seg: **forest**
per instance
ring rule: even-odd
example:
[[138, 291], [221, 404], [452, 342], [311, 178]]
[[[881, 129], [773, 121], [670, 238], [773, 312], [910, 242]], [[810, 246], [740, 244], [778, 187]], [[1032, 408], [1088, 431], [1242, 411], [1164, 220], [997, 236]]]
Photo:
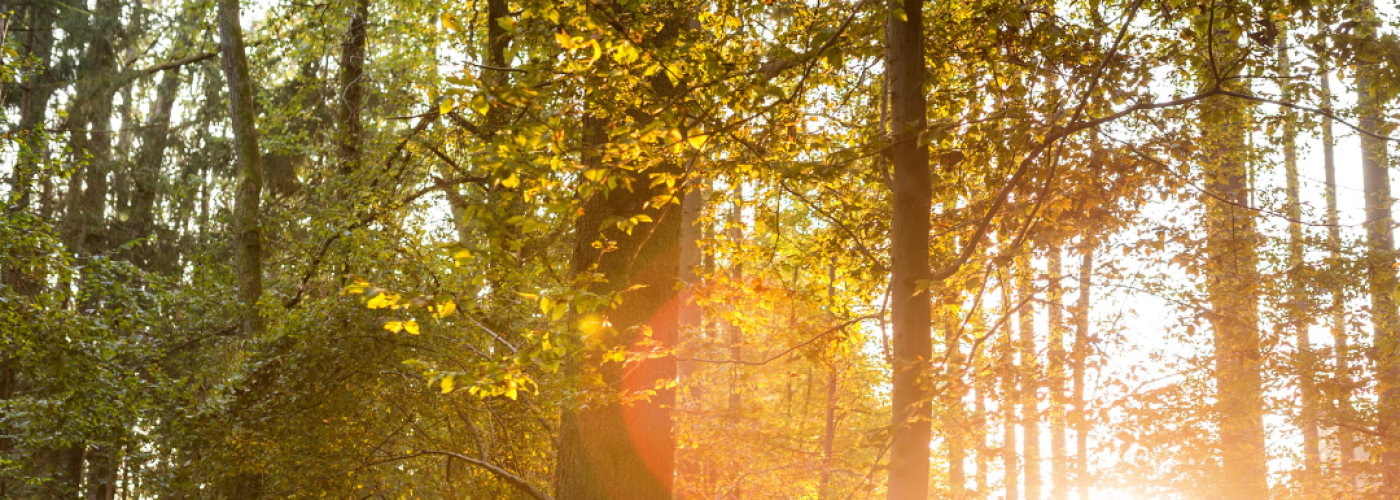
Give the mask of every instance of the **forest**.
[[1400, 500], [1400, 265], [1388, 159], [1400, 154], [1400, 3], [1374, 0], [0, 0], [0, 499], [392, 499], [689, 500], [711, 499], [1186, 500]]

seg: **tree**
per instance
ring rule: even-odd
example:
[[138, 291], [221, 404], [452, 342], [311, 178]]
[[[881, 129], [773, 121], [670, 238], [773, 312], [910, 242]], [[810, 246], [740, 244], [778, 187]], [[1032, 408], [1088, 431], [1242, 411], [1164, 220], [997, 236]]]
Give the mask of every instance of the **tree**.
[[928, 148], [919, 137], [927, 124], [926, 102], [923, 1], [890, 1], [886, 23], [886, 71], [889, 88], [891, 134], [890, 157], [892, 168], [892, 214], [890, 236], [890, 282], [893, 371], [891, 400], [893, 433], [889, 461], [888, 498], [895, 500], [922, 499], [928, 497], [930, 424], [932, 418], [927, 373], [932, 356], [929, 245], [932, 186]]

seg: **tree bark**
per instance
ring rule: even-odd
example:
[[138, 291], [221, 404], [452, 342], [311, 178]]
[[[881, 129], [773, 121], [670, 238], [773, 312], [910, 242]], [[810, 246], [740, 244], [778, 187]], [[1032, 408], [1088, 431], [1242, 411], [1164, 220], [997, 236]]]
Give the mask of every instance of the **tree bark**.
[[[34, 178], [47, 148], [47, 142], [42, 136], [40, 130], [46, 121], [48, 104], [54, 90], [51, 85], [39, 85], [38, 74], [48, 75], [54, 37], [52, 28], [53, 18], [44, 5], [34, 4], [27, 9], [27, 31], [24, 54], [37, 60], [39, 67], [25, 82], [22, 91], [18, 131], [20, 147], [11, 179], [11, 190], [5, 213], [12, 219], [30, 214]], [[3, 284], [23, 296], [31, 296], [39, 292], [42, 278], [30, 275], [21, 264], [23, 257], [16, 255], [3, 265]], [[9, 351], [0, 355], [0, 402], [11, 400], [18, 389], [20, 363]], [[14, 448], [12, 428], [0, 425], [0, 456], [7, 456]], [[8, 498], [13, 490], [11, 477], [0, 477], [0, 498]]]
[[838, 373], [835, 359], [833, 358], [828, 368], [827, 395], [823, 444], [823, 461], [818, 492], [818, 500], [827, 500], [838, 494], [830, 487], [830, 478], [835, 459], [834, 450], [836, 427], [836, 414], [838, 383]]
[[1021, 392], [1020, 396], [1024, 442], [1022, 452], [1025, 481], [1024, 489], [1026, 500], [1040, 500], [1042, 481], [1041, 471], [1039, 390], [1040, 368], [1037, 352], [1034, 310], [1035, 291], [1032, 276], [1034, 272], [1029, 256], [1022, 256], [1016, 260], [1017, 291], [1021, 303], [1019, 311]]
[[[986, 356], [986, 349], [978, 349], [974, 358], [970, 359], [969, 373], [973, 374], [974, 405], [972, 418], [970, 420], [972, 426], [971, 433], [973, 446], [975, 469], [973, 477], [974, 498], [985, 498], [989, 491], [987, 470], [991, 461], [986, 424], [988, 420], [987, 403], [992, 390], [993, 378], [981, 372], [989, 361]], [[989, 335], [984, 314], [978, 310], [973, 318], [974, 331], [982, 335]]]
[[[181, 77], [178, 68], [164, 71], [148, 123], [141, 131], [141, 145], [135, 165], [134, 193], [132, 204], [134, 239], [148, 238], [155, 233], [155, 204], [168, 143], [172, 108], [179, 91]], [[155, 264], [156, 244], [146, 241], [141, 246], [136, 257], [136, 264], [147, 270], [151, 270]]]
[[[727, 408], [731, 418], [737, 416], [742, 408], [742, 395], [738, 385], [743, 375], [743, 367], [740, 363], [743, 359], [744, 332], [739, 325], [726, 321], [723, 328], [728, 336], [726, 341], [730, 352], [730, 359], [737, 362], [730, 365], [730, 382]], [[736, 257], [741, 254], [741, 247], [743, 240], [743, 184], [734, 185], [727, 229], [734, 249], [732, 253], [729, 271], [731, 287], [739, 287], [744, 275], [743, 263]]]
[[355, 0], [355, 6], [344, 37], [341, 43], [340, 66], [339, 73], [340, 105], [338, 114], [340, 135], [337, 147], [343, 175], [356, 171], [360, 160], [360, 151], [364, 136], [362, 118], [362, 113], [365, 91], [365, 77], [364, 73], [367, 48], [367, 29], [370, 0]]
[[1088, 467], [1088, 439], [1090, 428], [1085, 395], [1085, 380], [1087, 373], [1087, 359], [1091, 347], [1089, 326], [1089, 319], [1094, 253], [1094, 244], [1091, 236], [1086, 235], [1080, 247], [1081, 260], [1078, 279], [1078, 301], [1075, 308], [1076, 326], [1072, 357], [1073, 382], [1072, 395], [1074, 413], [1071, 419], [1075, 424], [1076, 451], [1074, 472], [1079, 499], [1089, 500], [1092, 482]]
[[[676, 381], [678, 359], [670, 352], [678, 341], [680, 265], [683, 208], [679, 193], [666, 185], [650, 183], [652, 173], [681, 174], [681, 168], [673, 162], [663, 162], [654, 167], [634, 169], [613, 168], [603, 154], [610, 139], [603, 104], [607, 97], [592, 89], [585, 94], [582, 125], [583, 163], [591, 168], [606, 168], [607, 175], [627, 177], [617, 188], [608, 189], [604, 183], [587, 184], [579, 194], [584, 200], [575, 224], [576, 241], [570, 263], [575, 276], [599, 276], [605, 279], [584, 285], [587, 291], [606, 297], [617, 294], [621, 302], [614, 307], [582, 312], [584, 319], [594, 318], [598, 327], [581, 338], [587, 349], [567, 367], [585, 380], [598, 380], [602, 384], [580, 389], [579, 399], [588, 398], [587, 404], [571, 404], [562, 411], [559, 442], [557, 500], [669, 499], [674, 495], [675, 451], [672, 410], [676, 403], [675, 390], [661, 383]], [[674, 42], [687, 15], [668, 18], [650, 43], [658, 46]], [[624, 364], [604, 361], [603, 354], [617, 346], [637, 355], [661, 351]], [[678, 96], [680, 90], [660, 74], [651, 81], [651, 92], [662, 98]], [[643, 214], [651, 219], [625, 232], [609, 219], [628, 218]], [[648, 400], [620, 401], [631, 392], [656, 390]], [[658, 207], [650, 202], [660, 195], [672, 199]]]
[[926, 94], [924, 90], [923, 0], [890, 0], [886, 28], [886, 72], [889, 83], [892, 131], [891, 160], [893, 166], [890, 289], [892, 328], [892, 443], [889, 461], [888, 496], [889, 500], [926, 500], [929, 492], [931, 424], [931, 406], [926, 401], [929, 391], [926, 374], [932, 355], [931, 322], [931, 300], [927, 283], [930, 277], [929, 246], [932, 183], [928, 148], [918, 139], [926, 124]]
[[[692, 172], [688, 188], [682, 201], [679, 267], [679, 276], [683, 286], [679, 293], [679, 309], [678, 314], [679, 330], [678, 345], [694, 347], [704, 340], [704, 316], [701, 307], [694, 302], [696, 289], [703, 284], [701, 270], [703, 253], [700, 247], [703, 229], [699, 222], [704, 205], [704, 190], [697, 176]], [[676, 492], [677, 498], [691, 498], [690, 491], [698, 492], [703, 466], [698, 457], [689, 456], [681, 450], [677, 450], [677, 459], [678, 470]], [[691, 376], [696, 372], [697, 363], [693, 361], [678, 361], [678, 386], [684, 388], [682, 393], [678, 395], [680, 410], [687, 412], [697, 412], [703, 395], [703, 386], [692, 384]], [[688, 349], [685, 358], [694, 358], [693, 351]]]
[[217, 5], [222, 67], [227, 81], [238, 166], [238, 174], [234, 197], [233, 230], [233, 241], [239, 314], [244, 335], [249, 338], [261, 337], [265, 326], [256, 306], [263, 292], [262, 275], [262, 231], [260, 219], [260, 199], [263, 181], [263, 171], [253, 99], [253, 89], [240, 22], [239, 0], [219, 0]]
[[1062, 262], [1062, 249], [1059, 243], [1053, 243], [1048, 250], [1047, 272], [1049, 280], [1046, 294], [1049, 316], [1048, 321], [1049, 363], [1047, 376], [1049, 399], [1049, 413], [1051, 440], [1052, 494], [1053, 500], [1067, 500], [1070, 488], [1066, 444], [1067, 426], [1065, 404], [1065, 391], [1066, 353], [1065, 349], [1063, 291], [1060, 281], [1063, 277]]
[[1221, 476], [1218, 482], [1223, 497], [1244, 500], [1262, 500], [1268, 497], [1263, 420], [1260, 338], [1258, 323], [1259, 278], [1257, 268], [1259, 239], [1254, 228], [1246, 161], [1245, 122], [1240, 103], [1216, 99], [1203, 104], [1201, 145], [1203, 150], [1207, 188], [1214, 196], [1206, 198], [1206, 288], [1211, 309], [1209, 316], [1214, 332], [1216, 399], [1215, 416], [1219, 431], [1222, 462]]
[[1017, 300], [1012, 291], [1011, 281], [1013, 269], [1004, 269], [999, 278], [1001, 292], [1004, 333], [1001, 337], [999, 358], [1001, 387], [1001, 396], [1000, 406], [1002, 414], [1003, 437], [1001, 450], [1004, 472], [1003, 485], [1005, 492], [1005, 500], [1016, 500], [1020, 499], [1019, 480], [1020, 476], [1016, 429], [1018, 421], [1016, 408], [1017, 402], [1017, 382], [1019, 371], [1016, 366], [1015, 329], [1011, 319]]
[[[580, 368], [584, 381], [594, 374], [609, 388], [618, 388], [625, 392], [649, 389], [676, 376], [677, 365], [674, 355], [647, 359], [629, 368], [602, 361], [602, 352], [620, 345], [635, 353], [643, 353], [641, 329], [650, 329], [650, 339], [666, 350], [675, 345], [679, 323], [675, 287], [679, 279], [681, 210], [675, 203], [656, 208], [647, 203], [665, 184], [649, 189], [599, 189], [588, 196], [576, 225], [577, 238], [572, 260], [573, 271], [579, 275], [595, 273], [606, 278], [606, 282], [590, 284], [588, 291], [606, 296], [621, 293], [621, 304], [609, 311], [599, 311], [612, 326], [583, 339], [592, 346], [584, 353]], [[620, 402], [612, 389], [595, 390], [603, 393], [586, 405], [564, 410], [561, 425], [558, 490], [555, 498], [562, 500], [604, 500], [626, 498], [666, 500], [672, 497], [674, 450], [670, 409], [676, 400], [672, 389], [661, 389], [648, 401]], [[603, 120], [589, 116], [583, 123], [587, 144], [599, 148], [607, 139]], [[628, 234], [605, 222], [611, 217], [629, 217], [645, 213], [654, 222], [637, 226]], [[647, 171], [618, 170], [614, 175], [629, 175], [636, 186], [648, 186]], [[593, 242], [603, 240], [614, 242], [611, 251], [595, 248]], [[603, 159], [592, 153], [586, 161], [593, 166], [601, 166]], [[635, 284], [644, 286], [640, 291], [624, 292]]]
[[[1357, 72], [1357, 112], [1360, 130], [1367, 133], [1360, 134], [1366, 210], [1366, 260], [1373, 328], [1377, 402], [1377, 432], [1380, 436], [1379, 460], [1382, 476], [1381, 494], [1392, 499], [1400, 495], [1400, 423], [1400, 359], [1400, 320], [1393, 295], [1397, 283], [1393, 234], [1392, 199], [1387, 167], [1387, 151], [1385, 142], [1371, 134], [1380, 133], [1384, 118], [1384, 105], [1377, 96], [1381, 84], [1372, 82], [1375, 62], [1362, 60]], [[1371, 41], [1376, 39], [1379, 26], [1374, 6], [1370, 0], [1361, 0], [1357, 34], [1362, 40]]]
[[47, 142], [41, 135], [40, 131], [47, 120], [49, 102], [56, 87], [40, 83], [40, 75], [49, 76], [51, 55], [54, 42], [53, 17], [43, 5], [35, 4], [28, 7], [27, 31], [25, 56], [37, 59], [39, 67], [26, 79], [20, 103], [20, 118], [18, 126], [22, 151], [18, 156], [11, 180], [11, 201], [7, 204], [10, 213], [23, 212], [29, 208], [32, 196], [34, 177], [47, 147]]
[[[1318, 401], [1314, 378], [1314, 361], [1309, 332], [1311, 325], [1311, 299], [1304, 276], [1304, 238], [1301, 221], [1302, 216], [1296, 142], [1297, 132], [1296, 113], [1287, 108], [1283, 108], [1284, 119], [1282, 141], [1286, 182], [1286, 194], [1285, 215], [1289, 221], [1286, 263], [1289, 277], [1289, 306], [1284, 309], [1289, 312], [1289, 327], [1293, 329], [1297, 344], [1297, 356], [1295, 362], [1301, 398], [1301, 406], [1297, 424], [1302, 431], [1304, 448], [1305, 489], [1311, 488], [1318, 470], [1320, 453], [1317, 421]], [[1283, 29], [1277, 47], [1279, 63], [1278, 75], [1291, 75], [1288, 45], [1288, 31]], [[1282, 78], [1279, 83], [1281, 90], [1281, 99], [1286, 102], [1293, 102], [1292, 83]]]
[[[1337, 401], [1336, 420], [1340, 422], [1351, 422], [1352, 415], [1351, 396], [1352, 379], [1350, 365], [1351, 357], [1349, 335], [1346, 322], [1346, 300], [1344, 286], [1338, 283], [1330, 286], [1329, 327], [1333, 337], [1335, 366], [1333, 374], [1336, 381]], [[1337, 204], [1337, 191], [1333, 127], [1332, 120], [1321, 120], [1325, 180], [1326, 224], [1328, 228], [1327, 248], [1329, 256], [1329, 271], [1338, 275], [1343, 275], [1345, 262], [1341, 247], [1340, 222]], [[1354, 446], [1350, 431], [1342, 426], [1333, 426], [1339, 453], [1337, 465], [1350, 486], [1355, 486], [1356, 475], [1351, 463], [1354, 457]], [[1332, 100], [1330, 87], [1331, 71], [1325, 55], [1319, 58], [1319, 71], [1322, 76], [1319, 88], [1319, 97], [1322, 109], [1332, 112]]]

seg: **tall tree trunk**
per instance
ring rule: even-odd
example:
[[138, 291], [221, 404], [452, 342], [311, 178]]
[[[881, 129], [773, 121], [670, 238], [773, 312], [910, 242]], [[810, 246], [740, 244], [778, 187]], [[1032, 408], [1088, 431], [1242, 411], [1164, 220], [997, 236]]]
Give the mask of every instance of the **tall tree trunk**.
[[[1301, 395], [1301, 406], [1297, 423], [1302, 431], [1304, 448], [1305, 489], [1311, 488], [1319, 465], [1319, 444], [1317, 420], [1318, 411], [1314, 375], [1314, 361], [1309, 332], [1311, 325], [1311, 298], [1304, 276], [1304, 238], [1301, 221], [1302, 216], [1296, 142], [1297, 133], [1296, 114], [1285, 107], [1282, 142], [1286, 182], [1286, 198], [1285, 214], [1289, 221], [1287, 252], [1287, 265], [1289, 277], [1289, 307], [1285, 308], [1290, 319], [1288, 326], [1294, 330], [1297, 344], [1297, 357], [1295, 361]], [[1288, 31], [1283, 29], [1277, 47], [1279, 64], [1278, 75], [1291, 74], [1288, 45]], [[1292, 84], [1284, 78], [1279, 82], [1282, 100], [1289, 102], [1293, 101]]]
[[[676, 379], [678, 367], [674, 354], [657, 354], [629, 364], [603, 362], [605, 352], [617, 346], [637, 354], [650, 351], [641, 344], [645, 339], [666, 353], [676, 346], [679, 328], [677, 287], [679, 283], [683, 204], [671, 202], [656, 206], [650, 202], [658, 196], [672, 197], [680, 194], [663, 183], [650, 183], [652, 173], [680, 175], [681, 167], [669, 161], [650, 168], [626, 169], [607, 165], [602, 153], [611, 139], [598, 107], [607, 98], [591, 88], [584, 96], [585, 114], [582, 124], [583, 164], [628, 178], [612, 190], [604, 184], [590, 184], [575, 224], [576, 241], [570, 263], [575, 276], [598, 275], [606, 280], [585, 285], [589, 292], [605, 296], [619, 294], [621, 302], [611, 309], [580, 312], [600, 321], [597, 331], [582, 338], [587, 348], [568, 368], [603, 384], [579, 391], [598, 395], [586, 405], [570, 405], [562, 412], [559, 438], [557, 500], [669, 499], [674, 495], [675, 453], [672, 413], [676, 399], [674, 390], [657, 384]], [[667, 19], [648, 45], [660, 46], [674, 43], [689, 13]], [[651, 90], [659, 98], [677, 97], [680, 89], [659, 74], [651, 80]], [[656, 390], [651, 399], [621, 403], [616, 391]], [[615, 217], [628, 218], [645, 213], [651, 220], [624, 232], [613, 221]]]
[[1013, 269], [1003, 269], [999, 278], [1001, 291], [1003, 328], [1005, 332], [1001, 337], [999, 358], [1001, 387], [1001, 396], [1000, 406], [1002, 414], [1003, 437], [1001, 450], [1004, 472], [1004, 480], [1005, 500], [1016, 500], [1020, 499], [1019, 480], [1020, 476], [1016, 429], [1018, 424], [1016, 407], [1018, 398], [1017, 391], [1017, 381], [1019, 374], [1015, 361], [1016, 349], [1015, 329], [1011, 320], [1017, 300], [1012, 292], [1011, 282]]
[[[596, 373], [607, 387], [628, 390], [649, 389], [676, 376], [676, 359], [671, 356], [643, 360], [625, 369], [618, 363], [603, 363], [603, 352], [618, 345], [635, 352], [642, 336], [637, 329], [650, 328], [650, 338], [664, 348], [675, 346], [678, 324], [675, 286], [679, 278], [681, 207], [671, 204], [658, 208], [647, 203], [665, 184], [653, 189], [601, 189], [588, 196], [576, 225], [577, 239], [571, 263], [576, 274], [598, 273], [608, 281], [590, 285], [590, 292], [605, 295], [623, 292], [621, 304], [604, 314], [611, 327], [595, 336], [606, 340], [583, 353], [582, 373]], [[604, 500], [624, 498], [671, 499], [674, 464], [671, 407], [676, 399], [672, 390], [660, 390], [648, 401], [637, 401], [625, 405], [618, 402], [616, 394], [604, 394], [589, 405], [565, 410], [561, 424], [559, 477], [556, 498], [563, 500]], [[602, 120], [589, 116], [583, 123], [587, 144], [597, 148], [608, 140]], [[628, 235], [607, 220], [617, 216], [628, 217], [646, 213], [653, 222], [636, 227]], [[635, 172], [618, 169], [615, 175], [632, 175], [632, 182], [645, 187], [648, 171]], [[606, 252], [592, 244], [604, 238], [615, 243], [615, 248]], [[591, 152], [585, 161], [597, 168], [603, 160]], [[647, 293], [623, 293], [634, 285], [643, 285]]]
[[[163, 72], [162, 79], [157, 89], [156, 99], [152, 104], [149, 120], [141, 131], [141, 145], [136, 160], [132, 211], [134, 231], [133, 238], [137, 239], [151, 237], [155, 232], [155, 202], [160, 183], [162, 168], [168, 143], [172, 109], [180, 87], [180, 69], [171, 69]], [[149, 241], [141, 245], [136, 260], [137, 265], [150, 270], [155, 263], [157, 246]]]
[[[238, 310], [243, 338], [256, 339], [264, 335], [265, 325], [256, 305], [263, 294], [262, 273], [262, 230], [260, 218], [260, 201], [263, 182], [263, 169], [257, 129], [252, 84], [240, 22], [239, 0], [217, 0], [221, 61], [228, 89], [238, 169], [235, 191], [232, 224]], [[222, 485], [222, 495], [228, 498], [257, 499], [264, 496], [264, 472], [251, 470], [231, 471], [227, 484]]]
[[[940, 323], [945, 333], [946, 363], [946, 383], [942, 400], [942, 428], [947, 452], [949, 497], [956, 500], [966, 497], [966, 469], [967, 445], [969, 441], [968, 417], [963, 400], [967, 391], [961, 375], [965, 361], [957, 336], [960, 324], [947, 314], [940, 314], [941, 318]], [[952, 300], [960, 300], [955, 294], [950, 294]]]
[[29, 209], [33, 193], [33, 182], [48, 143], [42, 136], [42, 128], [47, 120], [49, 102], [57, 86], [40, 83], [40, 75], [50, 79], [50, 60], [54, 42], [53, 17], [45, 5], [33, 4], [27, 10], [27, 31], [25, 56], [35, 58], [39, 65], [25, 81], [20, 102], [20, 117], [18, 127], [22, 152], [17, 155], [16, 165], [11, 178], [11, 200], [7, 204], [11, 213], [22, 212]]
[[[734, 246], [729, 269], [731, 286], [739, 288], [744, 276], [743, 263], [736, 257], [742, 253], [741, 247], [743, 239], [743, 185], [736, 181], [731, 197], [733, 201], [729, 212], [728, 231], [730, 240]], [[743, 368], [740, 363], [743, 359], [744, 334], [740, 326], [731, 322], [725, 322], [724, 328], [728, 336], [726, 341], [730, 351], [730, 359], [737, 362], [730, 365], [730, 382], [728, 404], [727, 408], [732, 418], [738, 416], [742, 406], [742, 395], [738, 385], [743, 375]]]
[[1040, 444], [1040, 422], [1039, 393], [1040, 365], [1037, 354], [1034, 308], [1035, 287], [1032, 278], [1034, 271], [1029, 256], [1023, 256], [1016, 260], [1017, 289], [1021, 305], [1019, 312], [1020, 330], [1020, 358], [1022, 379], [1020, 395], [1024, 443], [1022, 448], [1023, 464], [1025, 471], [1025, 500], [1040, 500], [1042, 483]]
[[116, 470], [118, 463], [117, 450], [111, 446], [104, 445], [95, 447], [88, 452], [87, 468], [88, 476], [86, 496], [86, 500], [113, 500], [116, 493]]
[[[39, 65], [37, 72], [26, 79], [20, 102], [19, 136], [20, 150], [16, 156], [16, 164], [11, 179], [11, 190], [5, 214], [7, 219], [30, 216], [34, 177], [38, 172], [47, 144], [40, 130], [46, 120], [48, 102], [53, 93], [53, 85], [39, 85], [37, 74], [41, 73], [47, 75], [54, 38], [52, 28], [53, 18], [44, 5], [34, 4], [27, 8], [27, 32], [24, 55], [36, 59]], [[21, 263], [25, 256], [12, 255], [2, 267], [3, 285], [25, 296], [31, 296], [39, 292], [41, 277], [28, 275]], [[10, 352], [0, 353], [0, 402], [9, 401], [18, 390], [20, 361]], [[14, 448], [12, 429], [6, 425], [0, 427], [0, 456], [7, 456]], [[11, 477], [0, 477], [0, 498], [9, 498], [13, 489]]]
[[[1375, 354], [1378, 432], [1381, 436], [1379, 457], [1382, 474], [1382, 495], [1392, 498], [1400, 496], [1400, 320], [1393, 295], [1397, 283], [1396, 279], [1391, 190], [1388, 176], [1386, 142], [1372, 135], [1381, 131], [1384, 118], [1384, 105], [1377, 95], [1381, 84], [1371, 78], [1378, 62], [1362, 60], [1357, 72], [1357, 113], [1359, 120], [1363, 178], [1365, 192], [1367, 241], [1366, 258], [1371, 307]], [[1361, 0], [1357, 35], [1363, 40], [1375, 40], [1380, 25], [1371, 0]]]
[[1076, 451], [1074, 471], [1079, 498], [1083, 500], [1089, 500], [1092, 482], [1088, 467], [1088, 439], [1090, 428], [1085, 395], [1085, 380], [1088, 366], [1087, 360], [1090, 349], [1089, 324], [1089, 317], [1094, 254], [1094, 243], [1090, 235], [1085, 235], [1080, 247], [1081, 260], [1078, 279], [1078, 301], [1075, 307], [1076, 326], [1072, 357], [1073, 382], [1072, 395], [1074, 413], [1071, 419], [1075, 425], [1076, 443]]
[[341, 43], [340, 65], [338, 81], [340, 94], [338, 114], [339, 138], [337, 145], [342, 174], [348, 174], [355, 171], [359, 162], [361, 145], [364, 139], [362, 117], [362, 111], [364, 98], [365, 78], [364, 72], [367, 48], [367, 29], [370, 1], [366, 0], [355, 0], [355, 6], [344, 37]]
[[[1349, 334], [1346, 322], [1346, 300], [1344, 287], [1340, 284], [1334, 284], [1330, 287], [1329, 324], [1334, 343], [1334, 376], [1336, 381], [1337, 405], [1335, 420], [1342, 423], [1350, 423], [1352, 414], [1351, 399], [1351, 381]], [[1321, 121], [1325, 182], [1326, 214], [1325, 222], [1328, 227], [1327, 249], [1329, 256], [1329, 271], [1342, 275], [1344, 263], [1341, 246], [1340, 221], [1337, 205], [1337, 189], [1334, 150], [1333, 123], [1329, 118]], [[1354, 457], [1354, 446], [1350, 431], [1339, 425], [1333, 425], [1339, 453], [1337, 464], [1350, 486], [1355, 486], [1355, 474], [1351, 464]], [[1331, 71], [1326, 56], [1322, 55], [1319, 62], [1319, 71], [1322, 76], [1319, 88], [1321, 107], [1327, 111], [1332, 112], [1332, 100], [1330, 87]]]
[[73, 150], [88, 163], [81, 168], [83, 188], [80, 193], [69, 194], [73, 202], [71, 219], [76, 225], [76, 250], [89, 256], [106, 250], [107, 235], [105, 215], [109, 191], [108, 176], [112, 161], [111, 152], [111, 121], [115, 88], [111, 81], [116, 71], [116, 33], [119, 29], [120, 4], [115, 0], [100, 0], [97, 4], [94, 29], [98, 32], [90, 41], [85, 53], [82, 74], [84, 78], [77, 87], [77, 94], [74, 98], [74, 112], [69, 114], [75, 136], [80, 136], [85, 128], [90, 128], [86, 138], [81, 139], [81, 148]]
[[1064, 333], [1064, 315], [1062, 279], [1062, 248], [1059, 243], [1053, 243], [1048, 250], [1047, 272], [1049, 280], [1046, 294], [1049, 316], [1048, 321], [1049, 363], [1047, 376], [1049, 399], [1049, 411], [1051, 442], [1052, 496], [1053, 500], [1067, 500], [1070, 489], [1066, 444], [1067, 432], [1065, 402], [1065, 387], [1066, 357]]
[[886, 25], [886, 72], [889, 83], [892, 131], [891, 160], [893, 165], [890, 287], [892, 327], [892, 443], [889, 462], [888, 495], [889, 500], [926, 500], [929, 490], [931, 423], [931, 406], [926, 401], [929, 389], [926, 374], [932, 355], [931, 322], [931, 299], [926, 284], [930, 277], [929, 245], [932, 184], [928, 148], [918, 140], [926, 124], [926, 107], [923, 20], [924, 0], [890, 0]]
[[[0, 2], [0, 47], [4, 47], [6, 43], [12, 24], [12, 19], [13, 15], [9, 12], [9, 2]], [[0, 51], [0, 68], [5, 66], [3, 51]], [[0, 89], [0, 102], [3, 102], [3, 89]]]
[[227, 81], [238, 166], [237, 182], [234, 195], [233, 240], [239, 313], [243, 334], [249, 338], [259, 338], [264, 330], [264, 323], [257, 310], [257, 303], [263, 294], [262, 273], [262, 230], [260, 220], [260, 198], [263, 181], [263, 171], [253, 99], [253, 89], [240, 22], [239, 0], [218, 0], [217, 8], [220, 39], [220, 54], [224, 73]]
[[[698, 177], [692, 172], [682, 203], [679, 269], [679, 276], [683, 286], [679, 293], [679, 308], [678, 315], [679, 329], [678, 346], [697, 346], [704, 338], [704, 316], [701, 307], [694, 301], [696, 288], [702, 285], [702, 264], [703, 252], [700, 245], [704, 228], [699, 223], [704, 206], [704, 188]], [[684, 389], [678, 396], [680, 410], [694, 414], [698, 409], [703, 396], [703, 387], [693, 384], [691, 378], [698, 367], [691, 350], [684, 355], [687, 360], [678, 362], [678, 386]], [[676, 494], [678, 498], [692, 498], [691, 492], [699, 493], [703, 465], [698, 456], [690, 456], [677, 449], [677, 477]]]
[[830, 487], [830, 478], [835, 458], [834, 446], [836, 429], [836, 415], [838, 387], [838, 372], [834, 356], [828, 369], [827, 395], [823, 444], [823, 461], [818, 492], [818, 500], [825, 500], [833, 498], [838, 494]]
[[1207, 198], [1206, 288], [1211, 308], [1210, 321], [1214, 331], [1216, 402], [1215, 415], [1219, 429], [1222, 465], [1219, 483], [1223, 497], [1244, 500], [1264, 500], [1268, 495], [1263, 419], [1260, 336], [1258, 326], [1259, 277], [1257, 271], [1257, 248], [1259, 243], [1249, 202], [1250, 191], [1247, 176], [1244, 110], [1238, 102], [1216, 98], [1203, 104], [1201, 139], [1207, 188], [1214, 195]]
[[[992, 391], [993, 377], [981, 372], [989, 361], [986, 356], [986, 349], [978, 349], [970, 362], [969, 373], [973, 374], [974, 403], [973, 414], [971, 420], [975, 469], [973, 480], [975, 491], [974, 498], [985, 498], [989, 491], [987, 470], [992, 458], [989, 453], [988, 432], [986, 425], [988, 420], [987, 407], [988, 399]], [[983, 311], [975, 311], [976, 316], [973, 317], [973, 330], [982, 335], [989, 335]]]

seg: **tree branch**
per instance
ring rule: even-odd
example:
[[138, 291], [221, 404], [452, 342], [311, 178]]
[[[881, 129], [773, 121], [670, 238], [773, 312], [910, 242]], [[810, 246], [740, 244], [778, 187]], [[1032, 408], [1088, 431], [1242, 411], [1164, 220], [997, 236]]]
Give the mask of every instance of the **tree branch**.
[[816, 335], [809, 339], [798, 344], [775, 355], [768, 357], [761, 361], [745, 361], [740, 359], [728, 360], [719, 360], [692, 358], [687, 359], [683, 358], [678, 358], [679, 361], [689, 361], [709, 363], [734, 364], [739, 364], [753, 366], [761, 366], [786, 356], [791, 353], [799, 349], [811, 344], [824, 337], [831, 334], [842, 330], [851, 325], [867, 320], [880, 318], [883, 315], [873, 314], [859, 317], [852, 319], [830, 328]]
[[555, 500], [551, 496], [534, 487], [525, 479], [499, 466], [489, 462], [456, 452], [435, 450], [426, 450], [405, 455], [383, 459], [372, 463], [378, 464], [411, 459], [426, 456], [444, 456], [459, 460], [486, 470], [522, 492], [537, 500]]

